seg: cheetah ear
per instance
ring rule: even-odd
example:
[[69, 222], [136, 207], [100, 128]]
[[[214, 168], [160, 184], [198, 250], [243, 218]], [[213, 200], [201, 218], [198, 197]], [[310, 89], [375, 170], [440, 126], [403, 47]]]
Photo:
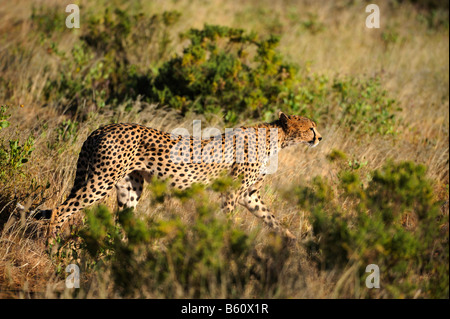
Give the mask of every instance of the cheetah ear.
[[282, 112], [280, 110], [279, 114], [279, 118], [283, 127], [287, 127], [287, 124], [289, 120], [289, 116], [288, 116]]

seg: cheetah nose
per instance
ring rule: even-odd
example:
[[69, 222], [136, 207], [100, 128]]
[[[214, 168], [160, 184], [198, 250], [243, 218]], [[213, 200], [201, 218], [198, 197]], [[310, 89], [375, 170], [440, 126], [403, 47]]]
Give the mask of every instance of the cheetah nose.
[[319, 137], [318, 140], [321, 141], [322, 139], [322, 137]]

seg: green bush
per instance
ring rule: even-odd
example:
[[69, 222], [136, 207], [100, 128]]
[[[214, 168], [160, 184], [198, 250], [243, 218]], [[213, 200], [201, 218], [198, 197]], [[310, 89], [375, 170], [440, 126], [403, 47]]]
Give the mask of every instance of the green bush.
[[[19, 174], [23, 173], [22, 169], [24, 164], [27, 163], [34, 148], [34, 137], [31, 133], [24, 142], [20, 142], [20, 138], [10, 139], [7, 142], [0, 136], [0, 180]], [[10, 126], [10, 122], [8, 120], [10, 115], [6, 114], [9, 107], [5, 105], [0, 107], [0, 131], [6, 127]]]
[[[49, 79], [44, 89], [44, 93], [47, 101], [60, 101], [71, 112], [82, 118], [86, 114], [85, 106], [94, 103], [98, 111], [110, 104], [115, 105], [120, 102], [136, 99], [139, 95], [148, 96], [151, 88], [152, 66], [148, 66], [149, 60], [155, 63], [166, 54], [171, 40], [167, 29], [178, 20], [180, 13], [176, 11], [172, 11], [150, 16], [138, 10], [123, 10], [111, 4], [101, 13], [85, 10], [84, 17], [87, 25], [70, 52], [59, 51], [57, 43], [51, 42], [49, 51], [61, 60], [58, 71], [58, 77]], [[144, 48], [151, 53], [151, 57], [143, 54]], [[146, 65], [142, 65], [144, 58]]]
[[339, 123], [348, 127], [352, 130], [359, 129], [361, 134], [367, 134], [371, 135], [375, 133], [386, 134], [391, 134], [395, 133], [395, 111], [399, 110], [394, 100], [388, 97], [387, 91], [382, 89], [379, 78], [370, 78], [367, 80], [360, 80], [352, 78], [345, 78], [341, 79], [335, 79], [333, 83], [332, 88], [337, 95], [338, 110], [341, 115], [339, 119]]
[[[308, 65], [298, 66], [291, 63], [278, 51], [280, 37], [272, 35], [265, 38], [245, 30], [215, 25], [205, 25], [203, 29], [190, 29], [179, 36], [188, 43], [181, 54], [171, 54], [172, 29], [181, 15], [178, 11], [169, 11], [158, 14], [149, 14], [140, 7], [123, 3], [110, 5], [100, 12], [88, 7], [83, 10], [86, 27], [82, 29], [70, 51], [64, 52], [59, 47], [62, 31], [56, 27], [52, 32], [52, 27], [45, 14], [54, 15], [56, 11], [51, 6], [33, 10], [32, 19], [42, 36], [41, 41], [59, 61], [57, 72], [49, 76], [44, 89], [45, 101], [57, 103], [60, 110], [67, 110], [76, 116], [76, 120], [84, 120], [88, 111], [105, 111], [115, 108], [117, 104], [138, 99], [179, 110], [183, 114], [189, 112], [218, 116], [228, 124], [256, 120], [273, 121], [280, 110], [311, 117], [322, 124], [339, 122], [340, 126], [361, 134], [395, 134], [396, 102], [389, 97], [378, 78], [331, 77], [324, 75], [311, 73]], [[317, 22], [305, 23], [305, 28], [318, 28]], [[311, 21], [317, 20], [311, 15]]]
[[[157, 296], [167, 298], [192, 297], [197, 298], [213, 297], [219, 295], [229, 298], [238, 298], [252, 286], [255, 296], [263, 296], [269, 291], [274, 291], [283, 263], [289, 255], [281, 241], [276, 240], [260, 253], [256, 252], [253, 238], [234, 226], [223, 214], [217, 215], [219, 208], [217, 204], [211, 204], [208, 194], [203, 186], [198, 185], [183, 192], [174, 190], [171, 195], [180, 198], [185, 205], [194, 205], [196, 213], [190, 222], [183, 222], [179, 216], [169, 214], [168, 218], [163, 220], [149, 219], [145, 220], [139, 219], [131, 208], [118, 212], [117, 225], [113, 215], [103, 206], [86, 211], [86, 227], [79, 232], [82, 242], [77, 255], [87, 252], [95, 262], [94, 270], [99, 276], [108, 272], [113, 280], [113, 290], [118, 292], [122, 297], [134, 297]], [[226, 180], [216, 183], [216, 188], [221, 189], [231, 183]], [[161, 184], [152, 183], [151, 187], [161, 188]], [[168, 193], [167, 189], [161, 193]], [[161, 195], [162, 202], [165, 195]]]
[[154, 80], [153, 96], [155, 100], [185, 112], [192, 111], [203, 114], [214, 113], [222, 115], [227, 122], [233, 123], [247, 116], [259, 118], [268, 107], [277, 108], [279, 96], [282, 91], [290, 88], [296, 71], [294, 66], [284, 62], [280, 54], [276, 51], [279, 41], [278, 37], [272, 36], [265, 40], [259, 39], [255, 33], [246, 34], [244, 30], [206, 24], [203, 30], [191, 29], [182, 36], [191, 42], [184, 50], [181, 56], [177, 55], [162, 66]]
[[388, 97], [387, 92], [383, 89], [379, 78], [359, 79], [348, 77], [330, 79], [325, 75], [311, 74], [308, 67], [301, 68], [285, 61], [282, 55], [276, 50], [280, 39], [274, 35], [262, 41], [256, 34], [246, 34], [244, 30], [206, 24], [203, 30], [191, 29], [182, 36], [191, 42], [184, 50], [182, 56], [178, 55], [163, 64], [153, 82], [153, 91], [152, 100], [157, 103], [166, 104], [185, 113], [189, 111], [204, 114], [217, 114], [223, 117], [225, 121], [232, 124], [245, 119], [262, 119], [268, 121], [273, 119], [277, 111], [281, 109], [289, 113], [305, 115], [322, 122], [329, 122], [336, 120], [344, 127], [361, 135], [368, 134], [395, 134], [396, 101]]
[[33, 6], [31, 15], [30, 20], [34, 27], [41, 32], [46, 36], [49, 36], [56, 33], [56, 34], [61, 33], [66, 29], [65, 21], [66, 17], [65, 12], [60, 7], [56, 7], [44, 6]]
[[[331, 269], [356, 266], [358, 277], [363, 288], [366, 276], [365, 267], [370, 264], [377, 264], [380, 269], [381, 284], [380, 295], [387, 297], [414, 297], [419, 290], [421, 297], [448, 298], [449, 293], [448, 288], [448, 237], [442, 233], [441, 226], [448, 223], [448, 217], [440, 214], [439, 203], [434, 200], [432, 184], [426, 177], [426, 170], [424, 166], [408, 162], [396, 163], [388, 162], [379, 170], [372, 171], [372, 180], [365, 187], [356, 172], [341, 171], [339, 192], [322, 178], [314, 179], [312, 187], [299, 187], [295, 190], [300, 206], [310, 210], [314, 239], [308, 241], [307, 246], [310, 252], [317, 257], [317, 263], [320, 268]], [[345, 209], [340, 203], [346, 202]]]
[[325, 124], [337, 123], [360, 137], [377, 134], [386, 135], [397, 135], [396, 127], [397, 113], [401, 110], [395, 100], [389, 97], [388, 93], [383, 87], [379, 77], [368, 78], [342, 77], [336, 76], [333, 80], [324, 75], [311, 74], [308, 68], [303, 68], [297, 75], [297, 85], [282, 96], [284, 106], [289, 112], [305, 115]]
[[5, 105], [1, 105], [0, 108], [0, 130], [1, 130], [8, 127], [10, 124], [10, 122], [8, 120], [10, 116], [11, 115], [7, 114], [8, 107]]

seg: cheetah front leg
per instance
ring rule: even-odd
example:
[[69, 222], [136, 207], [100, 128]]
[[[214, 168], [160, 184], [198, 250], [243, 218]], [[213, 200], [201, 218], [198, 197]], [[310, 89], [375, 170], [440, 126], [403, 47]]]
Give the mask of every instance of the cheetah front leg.
[[279, 222], [274, 215], [270, 213], [269, 209], [260, 198], [260, 194], [259, 189], [252, 187], [243, 193], [238, 199], [238, 203], [247, 208], [252, 214], [261, 219], [271, 228], [280, 233], [288, 238], [293, 239], [297, 238], [288, 230], [282, 227]]

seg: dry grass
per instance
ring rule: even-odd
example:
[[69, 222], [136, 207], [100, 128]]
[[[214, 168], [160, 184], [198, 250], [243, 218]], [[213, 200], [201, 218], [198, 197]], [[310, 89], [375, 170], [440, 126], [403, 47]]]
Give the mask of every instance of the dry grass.
[[[319, 147], [312, 149], [299, 146], [284, 151], [280, 154], [278, 171], [269, 178], [263, 196], [282, 222], [299, 238], [306, 236], [310, 228], [306, 212], [299, 212], [298, 208], [283, 198], [283, 192], [293, 184], [306, 183], [313, 177], [319, 175], [337, 181], [336, 170], [325, 157], [334, 149], [342, 150], [353, 158], [367, 161], [367, 171], [378, 168], [389, 158], [396, 160], [411, 160], [427, 165], [429, 178], [434, 179], [437, 199], [448, 201], [449, 119], [449, 33], [448, 28], [430, 29], [420, 21], [421, 11], [406, 3], [393, 9], [384, 2], [380, 5], [382, 27], [378, 30], [364, 28], [366, 2], [361, 2], [348, 6], [346, 1], [216, 1], [189, 0], [169, 1], [145, 1], [144, 8], [154, 13], [176, 9], [183, 13], [180, 23], [172, 31], [175, 40], [177, 33], [192, 27], [201, 28], [205, 23], [225, 25], [258, 31], [263, 34], [274, 32], [282, 35], [280, 50], [292, 61], [301, 65], [308, 65], [310, 72], [319, 74], [363, 76], [376, 74], [381, 77], [383, 86], [402, 108], [397, 125], [399, 133], [397, 137], [374, 137], [369, 144], [361, 143], [356, 136], [341, 134], [345, 130], [336, 124], [318, 128], [324, 138]], [[92, 130], [111, 121], [134, 122], [169, 131], [176, 127], [192, 128], [193, 115], [183, 119], [174, 112], [136, 101], [132, 112], [126, 112], [121, 105], [116, 112], [92, 113], [90, 118], [79, 126], [76, 141], [60, 150], [50, 150], [47, 146], [59, 124], [70, 116], [57, 111], [54, 105], [43, 105], [42, 95], [46, 78], [56, 72], [57, 58], [48, 54], [37, 38], [30, 38], [32, 25], [29, 21], [33, 0], [3, 2], [0, 11], [0, 78], [9, 79], [8, 85], [0, 81], [0, 103], [11, 105], [11, 127], [0, 131], [1, 137], [6, 141], [13, 137], [25, 138], [32, 132], [36, 138], [32, 159], [26, 166], [25, 176], [11, 181], [0, 192], [13, 202], [16, 198], [24, 202], [31, 198], [34, 205], [39, 201], [43, 202], [42, 208], [52, 208], [61, 203], [71, 188], [75, 170], [77, 155], [84, 140]], [[0, 298], [58, 297], [65, 296], [61, 274], [57, 274], [55, 260], [32, 235], [19, 225], [8, 231], [4, 230], [0, 238]], [[308, 298], [359, 297], [364, 295], [350, 287], [347, 295], [339, 294], [346, 279], [345, 274], [317, 271], [305, 258], [297, 261], [303, 264], [305, 278], [302, 287], [294, 287], [292, 298]], [[150, 206], [150, 195], [145, 191], [137, 212], [163, 218], [166, 212], [182, 209], [177, 200], [169, 200], [164, 205]], [[257, 240], [264, 246], [268, 232], [256, 219], [242, 209], [232, 217], [234, 223], [248, 231], [258, 230]], [[113, 296], [105, 285], [97, 282], [100, 286], [88, 288], [83, 297], [109, 297]], [[28, 189], [32, 179], [39, 185], [51, 184], [43, 198], [35, 199], [36, 194]], [[74, 41], [74, 33], [68, 32], [59, 43], [62, 50], [72, 48]], [[317, 26], [324, 26], [323, 31], [311, 32], [301, 23], [312, 19]], [[223, 119], [214, 118], [209, 122], [202, 120], [203, 127], [214, 126], [221, 128]], [[3, 201], [0, 213], [2, 222], [13, 209]], [[184, 44], [174, 40], [172, 51], [180, 52]], [[105, 201], [108, 206], [115, 207], [114, 197], [112, 193]], [[194, 209], [181, 212], [184, 219], [189, 221]], [[387, 33], [394, 34], [396, 41], [382, 40]], [[18, 43], [23, 51], [12, 50]], [[44, 65], [50, 65], [50, 71], [44, 71]], [[448, 215], [448, 203], [443, 212]], [[302, 249], [298, 244], [294, 249]]]

